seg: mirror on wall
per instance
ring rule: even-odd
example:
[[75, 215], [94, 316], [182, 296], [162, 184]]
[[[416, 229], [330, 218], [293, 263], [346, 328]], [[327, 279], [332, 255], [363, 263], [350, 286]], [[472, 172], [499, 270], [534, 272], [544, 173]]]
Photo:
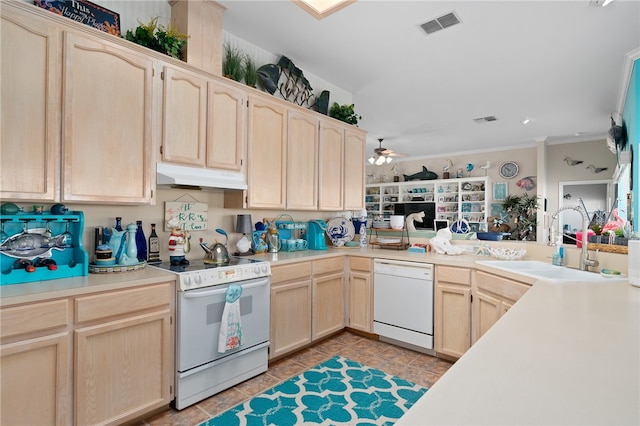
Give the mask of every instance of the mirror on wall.
[[[582, 207], [587, 211], [590, 220], [594, 218], [594, 215], [608, 217], [614, 203], [613, 199], [615, 194], [613, 181], [609, 180], [603, 180], [599, 181], [591, 181], [559, 182], [559, 206], [565, 206], [576, 205]], [[568, 244], [575, 244], [575, 240], [570, 239], [578, 232], [582, 230], [582, 216], [579, 212], [572, 210], [567, 210], [560, 213], [558, 216], [557, 230], [565, 234], [564, 242]]]

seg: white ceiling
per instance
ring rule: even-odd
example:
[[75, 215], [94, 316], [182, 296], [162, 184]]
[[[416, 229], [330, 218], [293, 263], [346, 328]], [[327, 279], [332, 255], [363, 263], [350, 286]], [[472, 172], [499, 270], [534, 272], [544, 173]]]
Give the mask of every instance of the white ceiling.
[[[539, 141], [593, 140], [604, 136], [609, 127], [611, 113], [615, 117], [625, 54], [640, 46], [640, 0], [617, 0], [605, 7], [595, 7], [588, 1], [390, 1], [360, 0], [319, 21], [290, 1], [224, 1], [223, 27], [226, 31], [268, 51], [289, 57], [298, 67], [352, 93], [356, 112], [363, 116], [358, 126], [367, 130], [367, 152], [371, 152], [378, 145], [377, 138], [384, 138], [384, 147], [416, 157], [441, 156], [458, 152], [494, 150], [532, 145]], [[462, 23], [430, 35], [421, 31], [420, 24], [455, 10]], [[477, 124], [472, 119], [491, 115], [498, 117], [496, 122]], [[525, 126], [520, 121], [530, 117], [531, 123]]]

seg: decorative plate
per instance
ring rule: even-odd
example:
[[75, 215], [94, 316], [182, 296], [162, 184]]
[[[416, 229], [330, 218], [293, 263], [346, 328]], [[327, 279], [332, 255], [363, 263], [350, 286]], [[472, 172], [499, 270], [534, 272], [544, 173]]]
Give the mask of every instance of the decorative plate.
[[502, 163], [499, 168], [499, 172], [500, 176], [506, 179], [510, 179], [515, 177], [518, 173], [519, 171], [519, 167], [516, 162], [511, 161], [507, 161], [507, 162]]
[[328, 221], [326, 227], [326, 233], [334, 245], [339, 245], [341, 246], [350, 241], [354, 238], [355, 234], [355, 230], [353, 225], [351, 221], [341, 217], [336, 217]]
[[452, 224], [450, 228], [452, 232], [452, 233], [461, 234], [466, 234], [470, 232], [470, 228], [469, 224], [466, 220], [462, 219], [456, 221]]

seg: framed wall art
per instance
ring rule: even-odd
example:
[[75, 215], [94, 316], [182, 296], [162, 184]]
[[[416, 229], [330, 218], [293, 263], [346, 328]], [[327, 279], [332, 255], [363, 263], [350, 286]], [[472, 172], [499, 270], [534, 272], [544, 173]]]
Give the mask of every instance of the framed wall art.
[[507, 198], [508, 194], [508, 183], [506, 182], [496, 182], [494, 183], [493, 184], [493, 200], [496, 201], [503, 201]]

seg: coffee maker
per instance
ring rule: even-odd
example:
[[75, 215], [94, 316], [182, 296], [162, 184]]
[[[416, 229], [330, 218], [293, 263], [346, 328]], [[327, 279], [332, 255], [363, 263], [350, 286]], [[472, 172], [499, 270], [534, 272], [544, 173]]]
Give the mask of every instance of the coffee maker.
[[326, 223], [322, 220], [312, 220], [308, 222], [308, 227], [306, 235], [306, 239], [308, 244], [308, 249], [313, 250], [325, 250], [327, 249], [325, 237]]

